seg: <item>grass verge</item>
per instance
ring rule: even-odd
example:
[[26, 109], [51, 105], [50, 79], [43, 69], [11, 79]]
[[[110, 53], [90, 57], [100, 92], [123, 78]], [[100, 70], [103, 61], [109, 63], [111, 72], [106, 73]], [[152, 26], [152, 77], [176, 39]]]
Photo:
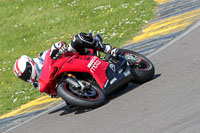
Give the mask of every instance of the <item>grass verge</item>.
[[42, 94], [28, 84], [15, 77], [13, 73], [13, 66], [16, 59], [23, 55], [27, 55], [31, 57], [37, 57], [37, 54], [49, 48], [54, 43], [61, 40], [70, 43], [71, 37], [80, 32], [92, 32], [93, 34], [100, 33], [106, 43], [109, 43], [114, 46], [119, 47], [134, 36], [135, 36], [140, 29], [154, 17], [153, 9], [157, 4], [152, 0], [98, 0], [100, 1], [92, 0], [20, 0], [0, 0], [0, 43], [0, 115], [6, 113], [19, 106], [42, 95]]

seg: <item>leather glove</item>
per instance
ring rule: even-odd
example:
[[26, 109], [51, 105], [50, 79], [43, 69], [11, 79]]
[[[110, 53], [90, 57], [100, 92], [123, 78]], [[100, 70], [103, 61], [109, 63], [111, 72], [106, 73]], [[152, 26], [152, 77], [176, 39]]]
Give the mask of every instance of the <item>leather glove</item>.
[[104, 53], [108, 53], [112, 55], [110, 56], [116, 57], [118, 54], [118, 49], [109, 45], [105, 45], [104, 52]]
[[54, 59], [58, 59], [62, 56], [61, 55], [66, 53], [67, 51], [67, 46], [65, 42], [58, 42], [54, 44], [53, 44], [51, 48], [50, 55], [51, 58]]
[[111, 51], [111, 55], [115, 57], [118, 55], [118, 49], [117, 48], [113, 48]]

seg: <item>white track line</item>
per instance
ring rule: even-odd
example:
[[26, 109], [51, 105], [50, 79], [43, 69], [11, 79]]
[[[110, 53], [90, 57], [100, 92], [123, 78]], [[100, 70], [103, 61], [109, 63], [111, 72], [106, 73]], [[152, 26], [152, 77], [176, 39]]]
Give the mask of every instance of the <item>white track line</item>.
[[179, 40], [188, 34], [199, 26], [200, 26], [200, 20], [198, 21], [189, 28], [183, 33], [168, 43], [157, 50], [151, 54], [147, 56], [148, 58], [155, 55], [160, 52], [162, 51], [166, 48], [175, 43], [175, 42]]
[[28, 120], [25, 121], [11, 128], [10, 128], [3, 133], [5, 133], [11, 130], [13, 130], [13, 129], [18, 127], [33, 120], [34, 119], [35, 119], [41, 116], [54, 110], [57, 108], [61, 107], [65, 105], [65, 102], [61, 102], [63, 103], [60, 103], [54, 107], [51, 108], [46, 110], [46, 111], [43, 112], [35, 116], [34, 116]]

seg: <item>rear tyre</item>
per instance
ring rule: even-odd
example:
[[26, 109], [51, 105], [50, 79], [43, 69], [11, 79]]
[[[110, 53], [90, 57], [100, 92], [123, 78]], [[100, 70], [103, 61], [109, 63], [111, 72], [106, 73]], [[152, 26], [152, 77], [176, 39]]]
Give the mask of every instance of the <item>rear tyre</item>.
[[145, 56], [133, 51], [124, 49], [119, 49], [119, 53], [121, 53], [129, 62], [129, 64], [131, 68], [131, 72], [133, 76], [134, 79], [133, 80], [134, 83], [138, 83], [140, 84], [146, 82], [150, 80], [154, 77], [155, 71], [154, 66], [151, 61], [147, 58]]
[[[65, 101], [68, 103], [78, 107], [89, 108], [95, 108], [100, 106], [104, 104], [105, 100], [105, 96], [101, 89], [98, 87], [92, 84], [90, 88], [84, 89], [84, 91], [82, 91], [69, 84], [65, 82], [61, 82], [58, 86], [57, 88], [57, 92], [60, 97]], [[83, 81], [81, 81], [82, 83], [86, 84], [89, 82]]]

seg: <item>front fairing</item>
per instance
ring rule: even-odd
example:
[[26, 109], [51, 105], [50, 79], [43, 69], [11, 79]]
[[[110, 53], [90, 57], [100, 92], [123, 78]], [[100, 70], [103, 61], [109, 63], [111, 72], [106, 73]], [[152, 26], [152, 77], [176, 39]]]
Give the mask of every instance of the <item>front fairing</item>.
[[55, 88], [56, 84], [55, 82], [58, 77], [63, 73], [68, 72], [80, 72], [90, 73], [95, 79], [101, 88], [103, 89], [103, 87], [106, 81], [107, 81], [106, 70], [109, 64], [108, 62], [102, 60], [96, 56], [86, 55], [80, 55], [64, 56], [60, 59], [56, 60], [52, 60], [49, 55], [50, 51], [48, 51], [47, 55], [46, 55], [42, 71], [41, 75], [38, 82], [38, 85], [41, 92], [51, 93], [52, 89], [55, 93]]
[[38, 87], [41, 92], [43, 92], [50, 93], [48, 87], [49, 82], [50, 80], [50, 76], [52, 68], [53, 63], [55, 63], [55, 60], [52, 60], [49, 55], [50, 53], [50, 49], [47, 53], [47, 54], [45, 58], [44, 65], [43, 63], [43, 68], [41, 72], [40, 77], [38, 81]]

